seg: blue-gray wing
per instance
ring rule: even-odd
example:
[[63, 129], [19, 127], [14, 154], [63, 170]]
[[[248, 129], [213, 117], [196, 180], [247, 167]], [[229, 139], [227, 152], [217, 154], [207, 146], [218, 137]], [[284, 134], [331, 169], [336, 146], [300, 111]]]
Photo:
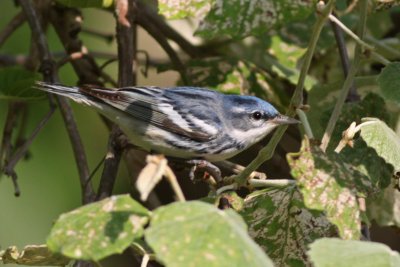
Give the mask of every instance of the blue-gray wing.
[[135, 87], [123, 88], [116, 90], [92, 88], [93, 87], [82, 87], [83, 92], [101, 100], [114, 107], [127, 113], [137, 120], [141, 121], [186, 138], [200, 142], [205, 142], [215, 139], [221, 131], [221, 122], [218, 113], [213, 105], [220, 101], [221, 97], [219, 93], [205, 89], [178, 87], [177, 88], [163, 89], [156, 87]]

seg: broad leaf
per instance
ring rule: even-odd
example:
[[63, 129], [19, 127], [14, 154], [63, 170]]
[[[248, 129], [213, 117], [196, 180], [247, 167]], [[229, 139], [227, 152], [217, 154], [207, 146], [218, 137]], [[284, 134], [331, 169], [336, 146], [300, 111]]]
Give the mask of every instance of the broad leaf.
[[18, 101], [25, 100], [35, 100], [40, 99], [45, 97], [45, 95], [42, 91], [33, 89], [32, 87], [36, 81], [40, 79], [40, 75], [38, 73], [32, 72], [26, 70], [21, 67], [9, 67], [5, 68], [0, 68], [0, 100]]
[[334, 238], [323, 238], [311, 244], [309, 254], [312, 261], [315, 267], [347, 266], [356, 267], [373, 267], [377, 266], [382, 267], [393, 267], [400, 266], [400, 256], [398, 252], [392, 250], [387, 246], [380, 243], [360, 241], [350, 240], [342, 240]]
[[180, 19], [191, 16], [198, 17], [204, 17], [208, 13], [211, 8], [211, 6], [214, 2], [214, 0], [159, 0], [158, 3], [159, 13], [163, 15], [169, 19]]
[[309, 244], [318, 238], [330, 236], [336, 236], [336, 231], [334, 226], [330, 223], [322, 212], [308, 209], [304, 205], [301, 194], [295, 186], [289, 186], [285, 188], [270, 188], [254, 192], [245, 199], [245, 206], [241, 214], [249, 226], [249, 234], [268, 254], [274, 262], [276, 266], [305, 266], [310, 264], [306, 254]]
[[[353, 148], [349, 147], [345, 147], [338, 156], [333, 150], [339, 143], [342, 138], [343, 131], [347, 129], [352, 122], [361, 122], [361, 119], [365, 117], [376, 117], [386, 121], [390, 120], [384, 100], [376, 94], [367, 94], [361, 102], [347, 103], [343, 106], [341, 115], [336, 125], [327, 151], [334, 157], [339, 157], [344, 162], [351, 165], [360, 172], [368, 176], [371, 186], [358, 189], [366, 195], [377, 192], [381, 189], [385, 188], [389, 185], [393, 172], [393, 167], [386, 163], [384, 159], [380, 157], [374, 149], [368, 146], [362, 138], [357, 138], [354, 142]], [[321, 117], [321, 121], [327, 122], [331, 112], [325, 112], [324, 116]]]
[[395, 101], [395, 102], [400, 104], [400, 74], [399, 76], [400, 70], [400, 62], [392, 62], [385, 67], [380, 74], [378, 78], [378, 83], [381, 89], [382, 95], [388, 100]]
[[103, 258], [116, 253], [122, 253], [132, 242], [136, 238], [143, 236], [143, 226], [147, 223], [150, 212], [127, 195], [112, 196], [112, 197], [82, 207], [68, 213], [61, 215], [53, 227], [47, 241], [48, 247], [54, 252], [60, 253], [71, 258], [97, 261]]
[[197, 33], [202, 36], [210, 38], [223, 35], [227, 35], [236, 38], [241, 38], [253, 34], [258, 35], [265, 34], [267, 31], [293, 21], [298, 21], [307, 18], [314, 10], [316, 1], [305, 1], [285, 0], [281, 1], [261, 0], [247, 0], [243, 1], [239, 0], [216, 1], [211, 10], [199, 26]]
[[400, 171], [400, 138], [392, 129], [388, 127], [386, 123], [378, 119], [370, 119], [363, 123], [363, 125], [361, 128], [361, 136], [369, 147], [371, 147], [375, 150], [377, 154], [394, 167], [394, 171], [396, 172]]
[[360, 236], [361, 222], [361, 216], [357, 198], [359, 193], [365, 191], [369, 191], [372, 185], [368, 178], [337, 157], [333, 158], [322, 152], [318, 146], [310, 145], [308, 139], [304, 139], [300, 153], [292, 153], [288, 154], [288, 160], [293, 177], [298, 181], [298, 185], [304, 198], [305, 205], [309, 208], [326, 212], [327, 219], [337, 226], [341, 237], [345, 239], [358, 239]]
[[114, 0], [55, 0], [58, 2], [66, 6], [73, 7], [84, 8], [91, 7], [95, 7], [99, 8], [103, 7], [105, 8], [109, 7], [113, 4]]
[[48, 266], [46, 265], [55, 266], [63, 266], [67, 265], [71, 260], [61, 255], [52, 253], [47, 247], [46, 245], [30, 245], [25, 247], [22, 251], [18, 251], [18, 249], [14, 246], [8, 248], [4, 251], [0, 251], [0, 262], [4, 264], [13, 264], [33, 266]]
[[247, 234], [246, 226], [241, 217], [231, 210], [222, 211], [212, 205], [196, 201], [192, 202], [180, 203], [175, 203], [159, 208], [155, 210], [150, 226], [145, 233], [145, 239], [155, 252], [157, 258], [168, 267], [207, 266], [211, 267], [238, 266], [242, 266], [263, 267], [272, 266], [272, 262]]

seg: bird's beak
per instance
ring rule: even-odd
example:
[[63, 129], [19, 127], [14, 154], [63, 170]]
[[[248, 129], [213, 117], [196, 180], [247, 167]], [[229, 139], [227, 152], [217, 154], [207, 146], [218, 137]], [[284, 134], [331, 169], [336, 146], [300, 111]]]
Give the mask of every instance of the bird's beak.
[[272, 121], [273, 122], [279, 125], [290, 124], [297, 124], [301, 123], [301, 122], [293, 118], [283, 115], [279, 114], [279, 115], [275, 117]]

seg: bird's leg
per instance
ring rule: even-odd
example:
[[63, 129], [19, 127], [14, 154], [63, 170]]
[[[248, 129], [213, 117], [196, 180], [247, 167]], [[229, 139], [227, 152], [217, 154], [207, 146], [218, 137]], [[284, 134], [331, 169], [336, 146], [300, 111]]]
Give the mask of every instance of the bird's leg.
[[203, 169], [209, 174], [214, 177], [214, 178], [217, 182], [218, 183], [222, 181], [221, 172], [219, 168], [213, 164], [205, 160], [201, 160], [196, 159], [192, 160], [187, 161], [187, 163], [193, 165], [191, 169], [190, 170], [189, 176], [191, 180], [194, 180], [195, 178], [195, 172], [197, 168], [199, 168]]

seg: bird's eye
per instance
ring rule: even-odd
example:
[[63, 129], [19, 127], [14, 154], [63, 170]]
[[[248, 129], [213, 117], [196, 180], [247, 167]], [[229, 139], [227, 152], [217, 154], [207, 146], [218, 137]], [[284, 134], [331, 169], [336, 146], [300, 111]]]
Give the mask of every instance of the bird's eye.
[[256, 111], [252, 113], [252, 118], [255, 120], [260, 120], [262, 117], [262, 113], [258, 111]]

